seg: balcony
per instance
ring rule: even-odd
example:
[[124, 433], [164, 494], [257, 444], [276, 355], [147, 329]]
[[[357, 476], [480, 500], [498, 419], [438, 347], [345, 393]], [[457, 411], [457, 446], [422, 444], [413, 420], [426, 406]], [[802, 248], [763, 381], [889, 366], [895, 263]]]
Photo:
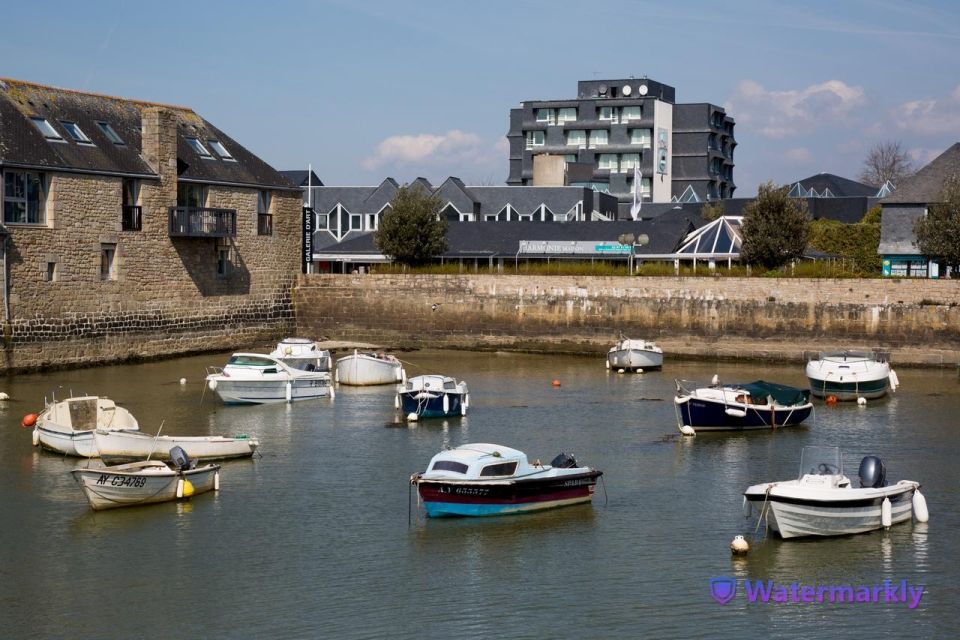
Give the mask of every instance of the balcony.
[[133, 205], [122, 205], [121, 225], [122, 231], [138, 231], [142, 230], [142, 207]]
[[258, 235], [263, 236], [273, 236], [273, 216], [268, 213], [258, 213]]
[[169, 212], [169, 237], [178, 237], [224, 238], [236, 236], [236, 210], [232, 209], [201, 208], [195, 207], [170, 207]]

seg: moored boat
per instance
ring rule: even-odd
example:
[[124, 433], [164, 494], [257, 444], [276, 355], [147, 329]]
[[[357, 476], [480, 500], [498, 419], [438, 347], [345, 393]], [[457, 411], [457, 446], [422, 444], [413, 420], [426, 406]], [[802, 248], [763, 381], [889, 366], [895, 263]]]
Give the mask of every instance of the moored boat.
[[683, 435], [692, 435], [699, 431], [743, 430], [787, 427], [799, 424], [809, 417], [813, 409], [808, 390], [758, 380], [750, 383], [702, 386], [682, 380], [676, 380], [677, 391], [674, 400], [677, 413], [678, 427]]
[[838, 447], [810, 446], [802, 449], [800, 471], [798, 479], [752, 485], [744, 493], [744, 515], [749, 517], [753, 511], [783, 538], [845, 535], [866, 532], [910, 520], [912, 515], [920, 522], [927, 522], [929, 515], [925, 499], [919, 490], [920, 483], [904, 479], [892, 485], [886, 485], [885, 468], [879, 457], [867, 456], [862, 459], [859, 469], [859, 487], [854, 487], [850, 479], [843, 474], [842, 457]]
[[81, 396], [59, 401], [51, 401], [37, 417], [33, 433], [33, 444], [66, 455], [95, 458], [100, 456], [94, 437], [94, 430], [122, 430], [137, 431], [140, 425], [131, 413], [108, 398], [93, 396]]
[[415, 420], [422, 418], [448, 417], [466, 415], [469, 405], [469, 394], [466, 382], [458, 382], [452, 377], [434, 374], [418, 376], [408, 379], [399, 390], [395, 401], [396, 407], [401, 410], [408, 420]]
[[335, 366], [335, 381], [340, 384], [360, 386], [402, 383], [406, 378], [406, 374], [402, 364], [395, 356], [377, 352], [362, 352], [355, 349], [352, 354], [338, 359]]
[[244, 435], [232, 437], [218, 436], [155, 436], [137, 431], [115, 430], [98, 430], [93, 433], [101, 458], [108, 464], [140, 460], [148, 458], [163, 460], [169, 460], [169, 451], [174, 447], [180, 447], [190, 459], [199, 461], [251, 457], [260, 445], [259, 440]]
[[658, 369], [662, 368], [663, 360], [663, 350], [653, 342], [642, 340], [635, 340], [622, 338], [608, 351], [606, 365], [608, 369], [631, 371]]
[[227, 404], [250, 404], [284, 402], [333, 396], [330, 372], [308, 371], [291, 367], [273, 356], [249, 353], [234, 353], [223, 369], [213, 368], [206, 378], [209, 387]]
[[838, 351], [821, 353], [817, 359], [810, 360], [807, 364], [805, 370], [813, 395], [826, 398], [832, 396], [840, 401], [879, 398], [885, 395], [889, 389], [895, 391], [899, 383], [896, 374], [885, 357], [874, 352], [866, 351]]
[[171, 462], [167, 463], [155, 460], [148, 460], [113, 466], [103, 466], [75, 469], [70, 472], [83, 491], [92, 509], [99, 510], [169, 501], [188, 497], [213, 490], [219, 490], [219, 465], [209, 464], [199, 467], [182, 452], [174, 448], [170, 453]]
[[283, 362], [292, 368], [308, 371], [330, 371], [331, 358], [328, 350], [320, 349], [315, 341], [304, 338], [284, 338], [269, 355]]
[[433, 457], [426, 471], [413, 474], [410, 481], [415, 485], [429, 517], [454, 516], [488, 516], [525, 513], [558, 507], [591, 502], [598, 478], [602, 477], [602, 471], [579, 465], [573, 456], [561, 452], [548, 466], [537, 461], [530, 463], [524, 453], [516, 449], [488, 443], [474, 443], [441, 452]]

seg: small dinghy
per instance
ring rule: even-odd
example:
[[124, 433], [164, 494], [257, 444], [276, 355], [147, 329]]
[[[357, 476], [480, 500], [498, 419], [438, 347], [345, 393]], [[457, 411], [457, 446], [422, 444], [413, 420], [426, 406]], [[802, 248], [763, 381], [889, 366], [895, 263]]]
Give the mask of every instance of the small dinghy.
[[354, 350], [353, 354], [340, 358], [336, 361], [335, 380], [338, 384], [361, 386], [401, 383], [406, 380], [406, 374], [402, 364], [395, 356], [382, 353], [364, 352]]
[[423, 375], [408, 379], [399, 390], [395, 402], [396, 407], [411, 421], [421, 418], [434, 418], [466, 415], [469, 405], [469, 395], [466, 382], [458, 382], [452, 377], [440, 375]]
[[269, 355], [283, 362], [292, 368], [301, 370], [329, 372], [331, 360], [329, 351], [320, 349], [314, 341], [304, 338], [286, 338], [277, 344], [276, 348]]
[[841, 453], [838, 447], [809, 446], [802, 449], [799, 479], [753, 485], [744, 492], [744, 515], [749, 517], [753, 511], [784, 539], [805, 536], [832, 536], [862, 533], [910, 520], [912, 515], [919, 522], [927, 522], [929, 517], [925, 497], [919, 492], [920, 484], [908, 479], [887, 486], [885, 467], [879, 457], [867, 456], [862, 459], [859, 469], [858, 487], [854, 487], [850, 479], [843, 474]]
[[100, 456], [94, 437], [94, 430], [120, 430], [137, 431], [140, 425], [131, 413], [108, 398], [92, 396], [82, 396], [49, 403], [36, 419], [33, 434], [33, 444], [62, 454], [81, 457], [95, 458]]
[[580, 467], [573, 456], [561, 452], [549, 465], [543, 465], [538, 461], [530, 463], [523, 452], [507, 447], [486, 443], [474, 443], [443, 451], [433, 457], [426, 471], [413, 474], [410, 479], [411, 484], [415, 485], [429, 517], [456, 516], [487, 516], [525, 513], [564, 506], [591, 502], [597, 481], [602, 475], [601, 471], [587, 467]]
[[862, 398], [867, 399], [879, 398], [885, 395], [889, 389], [895, 391], [899, 382], [886, 357], [868, 351], [840, 351], [821, 353], [818, 359], [810, 360], [804, 369], [814, 396], [826, 398], [832, 396], [840, 401], [858, 401]]
[[198, 461], [219, 460], [252, 456], [260, 445], [259, 440], [245, 435], [231, 437], [221, 436], [155, 436], [136, 431], [114, 430], [110, 431], [97, 429], [94, 434], [96, 445], [105, 463], [112, 464], [154, 458], [161, 460], [169, 460], [169, 451], [176, 447], [182, 449], [190, 459]]
[[606, 365], [607, 369], [630, 371], [661, 369], [663, 362], [663, 350], [653, 342], [642, 340], [635, 340], [622, 338], [608, 351]]
[[809, 417], [813, 409], [808, 390], [759, 380], [749, 383], [721, 385], [714, 378], [715, 382], [709, 386], [699, 386], [688, 381], [677, 380], [675, 401], [679, 431], [685, 435], [692, 435], [700, 431], [744, 430], [788, 427], [800, 424]]
[[329, 396], [333, 396], [330, 372], [310, 371], [291, 367], [274, 356], [250, 353], [234, 353], [222, 369], [212, 367], [206, 378], [208, 387], [217, 393], [225, 404], [252, 404], [286, 402]]
[[71, 473], [87, 498], [92, 509], [99, 510], [170, 501], [188, 497], [213, 490], [219, 490], [219, 465], [209, 464], [199, 467], [178, 447], [174, 447], [169, 453], [171, 459], [169, 463], [153, 460], [140, 461], [121, 465], [73, 469]]

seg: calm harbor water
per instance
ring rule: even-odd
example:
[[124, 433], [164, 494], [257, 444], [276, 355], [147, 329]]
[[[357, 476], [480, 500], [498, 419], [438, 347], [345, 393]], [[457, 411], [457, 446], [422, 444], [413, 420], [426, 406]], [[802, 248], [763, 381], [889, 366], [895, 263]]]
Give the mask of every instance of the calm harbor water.
[[[960, 510], [957, 418], [960, 414], [960, 383], [954, 370], [898, 370], [902, 387], [889, 399], [827, 407], [818, 402], [814, 419], [805, 426], [778, 431], [678, 438], [673, 403], [674, 379], [770, 380], [803, 386], [803, 367], [667, 361], [663, 372], [624, 376], [605, 371], [602, 358], [420, 351], [402, 355], [410, 374], [442, 372], [469, 382], [472, 412], [465, 418], [397, 426], [391, 388], [339, 388], [336, 399], [253, 407], [224, 407], [202, 389], [204, 366], [224, 363], [226, 355], [207, 355], [153, 363], [17, 376], [0, 385], [13, 399], [0, 404], [0, 541], [0, 616], [3, 637], [284, 637], [326, 638], [755, 637], [957, 637], [960, 632]], [[39, 410], [50, 392], [106, 394], [133, 411], [143, 430], [171, 434], [250, 434], [261, 438], [263, 458], [224, 464], [221, 491], [184, 502], [93, 513], [67, 471], [83, 462], [33, 449], [29, 431], [18, 426], [22, 415]], [[836, 539], [784, 541], [758, 533], [741, 514], [741, 492], [751, 483], [796, 477], [802, 445], [835, 444], [843, 448], [845, 469], [853, 477], [863, 454], [880, 454], [892, 479], [920, 480], [932, 515], [928, 524], [899, 524], [888, 531]], [[511, 446], [547, 462], [562, 449], [605, 471], [606, 504], [600, 489], [592, 507], [574, 507], [531, 515], [486, 519], [408, 520], [408, 478], [444, 446], [486, 441]], [[903, 580], [926, 587], [920, 606], [910, 611], [905, 604], [749, 604], [742, 594], [724, 607], [710, 598], [709, 579], [722, 576], [807, 584], [871, 585]], [[746, 534], [755, 548], [746, 559], [732, 559], [727, 546], [735, 534]]]

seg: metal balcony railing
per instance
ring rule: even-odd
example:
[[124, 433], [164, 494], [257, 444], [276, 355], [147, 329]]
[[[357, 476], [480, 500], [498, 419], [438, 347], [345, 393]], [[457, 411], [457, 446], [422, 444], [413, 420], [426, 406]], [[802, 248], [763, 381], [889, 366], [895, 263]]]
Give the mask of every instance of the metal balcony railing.
[[121, 228], [125, 231], [140, 231], [142, 228], [142, 207], [133, 205], [122, 205]]
[[236, 237], [236, 209], [227, 209], [188, 207], [170, 207], [169, 212], [169, 237], [198, 237], [215, 238]]

